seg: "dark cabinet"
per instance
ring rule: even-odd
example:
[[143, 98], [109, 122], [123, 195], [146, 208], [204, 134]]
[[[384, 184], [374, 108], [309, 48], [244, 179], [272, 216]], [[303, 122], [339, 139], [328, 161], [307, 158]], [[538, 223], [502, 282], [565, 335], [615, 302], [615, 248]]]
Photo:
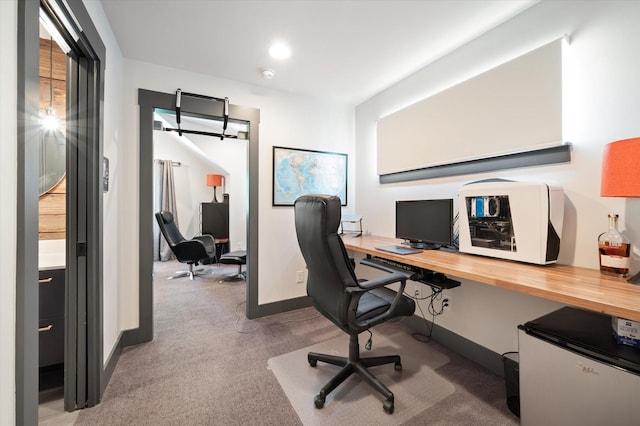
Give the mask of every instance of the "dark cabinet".
[[53, 270], [40, 270], [39, 276], [39, 367], [46, 367], [52, 365], [64, 363], [64, 318], [65, 296], [65, 269], [55, 269]]
[[223, 203], [201, 203], [201, 234], [207, 234], [213, 236], [216, 241], [217, 253], [218, 256], [229, 251], [229, 205], [227, 201]]

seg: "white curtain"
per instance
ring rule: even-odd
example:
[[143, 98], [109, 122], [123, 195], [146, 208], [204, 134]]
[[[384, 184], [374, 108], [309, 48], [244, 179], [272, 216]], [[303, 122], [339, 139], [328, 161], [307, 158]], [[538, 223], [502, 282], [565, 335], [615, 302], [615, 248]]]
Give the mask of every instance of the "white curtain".
[[[174, 163], [170, 160], [154, 160], [154, 212], [162, 210], [168, 211], [173, 214], [175, 224], [179, 227], [175, 193], [174, 175], [173, 172]], [[154, 260], [166, 261], [174, 258], [173, 253], [161, 233], [157, 225], [154, 220]]]

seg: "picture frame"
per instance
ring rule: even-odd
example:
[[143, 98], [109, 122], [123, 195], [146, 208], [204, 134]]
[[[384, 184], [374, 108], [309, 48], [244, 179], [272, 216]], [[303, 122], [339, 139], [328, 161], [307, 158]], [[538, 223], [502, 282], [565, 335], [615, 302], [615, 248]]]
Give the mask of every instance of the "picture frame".
[[340, 197], [342, 206], [347, 206], [347, 200], [348, 154], [342, 153], [285, 147], [273, 146], [272, 206], [292, 206], [298, 197], [305, 194], [326, 194]]

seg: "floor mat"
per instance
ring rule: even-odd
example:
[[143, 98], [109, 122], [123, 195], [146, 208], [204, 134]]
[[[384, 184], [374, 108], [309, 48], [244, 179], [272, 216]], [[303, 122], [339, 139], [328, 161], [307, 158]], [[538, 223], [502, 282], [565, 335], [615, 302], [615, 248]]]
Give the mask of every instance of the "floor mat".
[[339, 371], [339, 367], [320, 362], [313, 368], [308, 364], [307, 355], [309, 351], [344, 356], [348, 353], [348, 344], [349, 336], [345, 335], [286, 354], [268, 360], [268, 365], [275, 376], [304, 425], [396, 425], [406, 421], [454, 392], [454, 386], [433, 370], [448, 363], [449, 358], [403, 332], [388, 336], [374, 335], [373, 347], [371, 351], [364, 351], [364, 343], [368, 337], [368, 333], [362, 333], [360, 343], [362, 357], [400, 354], [402, 361], [403, 370], [397, 373], [392, 364], [371, 368], [370, 371], [394, 393], [395, 409], [393, 414], [389, 415], [384, 412], [382, 405], [385, 398], [356, 375], [352, 375], [328, 396], [323, 409], [316, 409], [313, 400], [318, 391]]

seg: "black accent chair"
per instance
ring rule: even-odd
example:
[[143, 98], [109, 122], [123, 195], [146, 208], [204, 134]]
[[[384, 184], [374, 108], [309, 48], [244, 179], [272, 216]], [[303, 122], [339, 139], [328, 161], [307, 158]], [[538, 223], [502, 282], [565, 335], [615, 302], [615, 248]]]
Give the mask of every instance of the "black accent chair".
[[[349, 358], [311, 352], [308, 355], [308, 362], [313, 368], [320, 361], [342, 367], [338, 374], [321, 389], [314, 399], [316, 408], [323, 408], [327, 395], [354, 373], [362, 377], [367, 383], [384, 396], [383, 409], [389, 414], [394, 412], [394, 394], [366, 368], [392, 363], [399, 372], [402, 368], [400, 356], [360, 357], [358, 335], [374, 326], [399, 316], [412, 316], [415, 310], [415, 301], [402, 295], [406, 284], [406, 277], [401, 273], [393, 272], [368, 281], [358, 280], [355, 274], [354, 266], [348, 255], [341, 238], [337, 233], [341, 217], [341, 203], [339, 197], [324, 195], [303, 195], [296, 200], [294, 206], [296, 231], [299, 245], [308, 269], [307, 292], [312, 299], [315, 307], [320, 313], [349, 335]], [[384, 286], [397, 282], [401, 283], [398, 293]]]
[[224, 276], [219, 282], [228, 281], [235, 281], [246, 280], [246, 271], [242, 271], [242, 266], [246, 264], [246, 250], [239, 250], [225, 253], [220, 256], [219, 261], [222, 264], [227, 264], [238, 265], [238, 273]]
[[170, 279], [188, 276], [192, 281], [196, 276], [205, 274], [209, 271], [194, 270], [194, 266], [201, 264], [209, 264], [216, 261], [216, 254], [214, 238], [210, 235], [204, 235], [196, 236], [189, 240], [185, 239], [179, 230], [174, 221], [172, 213], [165, 211], [155, 212], [155, 216], [160, 229], [169, 246], [179, 262], [189, 264], [189, 270], [176, 272]]

